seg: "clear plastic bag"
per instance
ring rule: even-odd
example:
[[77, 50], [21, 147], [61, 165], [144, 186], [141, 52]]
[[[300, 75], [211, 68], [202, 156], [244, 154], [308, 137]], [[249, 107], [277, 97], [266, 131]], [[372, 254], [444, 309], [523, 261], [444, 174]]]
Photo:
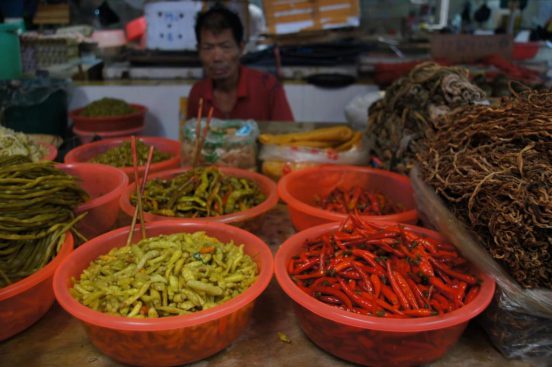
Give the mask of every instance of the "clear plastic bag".
[[332, 149], [324, 149], [282, 145], [266, 144], [261, 147], [259, 158], [263, 162], [262, 167], [263, 173], [271, 177], [276, 179], [291, 171], [323, 164], [354, 165], [367, 165], [370, 160], [370, 156], [365, 141], [361, 140], [359, 144], [346, 151], [339, 152]]
[[[212, 119], [210, 123], [210, 127], [201, 152], [199, 160], [199, 165], [217, 165], [230, 166], [247, 169], [256, 169], [256, 140], [259, 134], [259, 129], [257, 123], [252, 120], [228, 120]], [[191, 165], [193, 158], [193, 154], [196, 137], [196, 119], [191, 119], [186, 122], [183, 127], [183, 138], [181, 155], [182, 165]], [[202, 135], [206, 122], [205, 118], [201, 122]]]
[[549, 366], [552, 359], [552, 290], [534, 289], [524, 289], [506, 272], [474, 238], [469, 229], [457, 220], [434, 191], [420, 177], [418, 168], [414, 167], [411, 171], [410, 175], [419, 216], [425, 224], [431, 225], [452, 242], [467, 259], [494, 278], [497, 284], [497, 288], [493, 301], [487, 310], [482, 314], [480, 321], [495, 347], [500, 350], [503, 355], [509, 358], [518, 358], [529, 360], [537, 366]]

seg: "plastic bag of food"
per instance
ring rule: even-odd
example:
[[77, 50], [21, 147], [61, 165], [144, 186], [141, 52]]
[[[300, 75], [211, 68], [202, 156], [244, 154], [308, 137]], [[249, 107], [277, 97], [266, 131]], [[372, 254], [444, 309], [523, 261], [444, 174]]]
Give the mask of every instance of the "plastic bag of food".
[[480, 319], [481, 324], [489, 336], [492, 343], [506, 358], [518, 358], [529, 360], [536, 366], [548, 366], [552, 356], [552, 290], [534, 289], [524, 289], [506, 272], [474, 238], [469, 229], [457, 220], [434, 191], [422, 180], [416, 167], [411, 170], [410, 176], [419, 215], [423, 222], [435, 228], [458, 248], [465, 257], [474, 264], [491, 275], [496, 281], [497, 289], [492, 303], [482, 315]]
[[352, 165], [368, 165], [370, 158], [364, 139], [362, 139], [356, 144], [349, 149], [344, 151], [338, 151], [334, 149], [315, 148], [284, 145], [268, 144], [262, 145], [259, 156], [259, 158], [262, 162], [262, 173], [276, 179], [292, 171], [323, 164]]
[[[252, 120], [229, 120], [211, 119], [210, 126], [199, 159], [199, 165], [217, 165], [230, 166], [247, 169], [256, 169], [256, 140], [259, 134], [259, 129], [257, 123]], [[192, 163], [196, 138], [196, 119], [191, 119], [184, 124], [182, 136], [183, 138], [181, 155], [182, 165], [189, 165]], [[206, 124], [206, 119], [201, 120], [201, 135]]]

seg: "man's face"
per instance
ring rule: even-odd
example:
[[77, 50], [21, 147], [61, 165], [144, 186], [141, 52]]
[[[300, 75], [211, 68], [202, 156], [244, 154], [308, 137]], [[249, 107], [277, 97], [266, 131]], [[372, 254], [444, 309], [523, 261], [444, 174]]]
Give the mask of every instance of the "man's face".
[[201, 31], [201, 40], [199, 46], [199, 56], [208, 77], [214, 80], [225, 80], [239, 73], [240, 59], [243, 47], [242, 45], [238, 45], [234, 39], [230, 29], [226, 29], [217, 34], [205, 29]]

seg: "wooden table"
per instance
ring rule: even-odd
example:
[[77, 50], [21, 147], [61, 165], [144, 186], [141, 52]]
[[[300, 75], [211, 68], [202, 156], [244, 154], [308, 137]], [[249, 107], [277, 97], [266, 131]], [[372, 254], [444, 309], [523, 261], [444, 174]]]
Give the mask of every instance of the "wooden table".
[[[193, 364], [191, 366], [222, 366], [226, 367], [243, 366], [251, 367], [260, 366], [299, 366], [336, 367], [352, 365], [326, 353], [311, 342], [302, 332], [296, 321], [291, 302], [273, 279], [270, 285], [257, 301], [249, 327], [237, 340], [226, 349], [207, 359]], [[105, 356], [90, 343], [80, 322], [62, 310], [58, 304], [54, 304], [50, 311], [38, 322], [25, 331], [0, 344], [0, 366], [20, 366], [39, 367], [76, 366], [105, 367], [122, 365]], [[467, 366], [490, 367], [527, 367], [531, 365], [520, 361], [506, 360], [491, 346], [485, 334], [476, 324], [472, 322], [457, 344], [441, 359], [429, 365], [436, 367], [454, 367]], [[256, 234], [265, 240], [274, 252], [282, 242], [294, 233], [286, 208], [282, 204], [266, 215]], [[291, 341], [290, 345], [279, 340], [278, 332], [286, 334]]]

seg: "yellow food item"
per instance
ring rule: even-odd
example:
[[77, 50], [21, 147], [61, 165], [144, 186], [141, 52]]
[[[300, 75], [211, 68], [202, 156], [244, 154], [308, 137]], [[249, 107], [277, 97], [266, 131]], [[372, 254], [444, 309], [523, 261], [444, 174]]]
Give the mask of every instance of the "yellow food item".
[[336, 151], [341, 152], [349, 150], [355, 146], [361, 141], [362, 137], [362, 133], [360, 132], [355, 132], [349, 141], [343, 143], [335, 148]]
[[261, 134], [259, 137], [259, 141], [264, 144], [291, 145], [300, 145], [296, 142], [314, 141], [321, 142], [345, 142], [351, 139], [354, 133], [352, 129], [346, 126], [333, 126], [335, 127], [321, 128], [306, 132], [291, 133], [285, 134]]

